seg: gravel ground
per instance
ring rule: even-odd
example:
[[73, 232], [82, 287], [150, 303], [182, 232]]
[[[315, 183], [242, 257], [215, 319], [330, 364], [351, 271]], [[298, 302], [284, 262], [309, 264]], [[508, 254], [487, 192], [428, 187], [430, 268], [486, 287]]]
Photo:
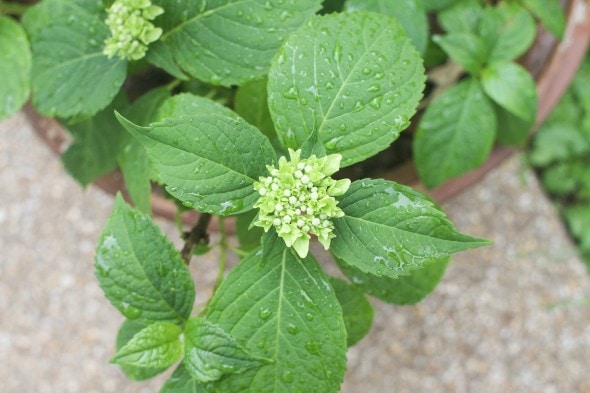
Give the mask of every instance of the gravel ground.
[[[438, 288], [428, 299], [414, 307], [394, 307], [375, 301], [376, 317], [370, 335], [349, 351], [349, 370], [342, 388], [344, 393], [410, 392], [590, 392], [590, 308], [587, 301], [590, 292], [590, 280], [550, 203], [544, 196], [530, 172], [521, 168], [518, 157], [508, 161], [479, 184], [446, 204], [444, 208], [462, 231], [494, 240], [494, 246], [457, 255]], [[113, 198], [94, 188], [82, 189], [63, 171], [61, 164], [34, 135], [24, 116], [18, 114], [0, 124], [0, 352], [0, 391], [4, 393], [85, 392], [156, 392], [166, 375], [147, 383], [131, 383], [107, 360], [112, 356], [115, 334], [122, 319], [104, 298], [93, 275], [92, 260], [97, 237], [112, 207]], [[198, 302], [208, 298], [215, 273], [204, 268], [214, 262], [205, 260], [192, 264], [193, 275], [198, 278]], [[167, 233], [176, 234], [172, 224], [158, 221]]]

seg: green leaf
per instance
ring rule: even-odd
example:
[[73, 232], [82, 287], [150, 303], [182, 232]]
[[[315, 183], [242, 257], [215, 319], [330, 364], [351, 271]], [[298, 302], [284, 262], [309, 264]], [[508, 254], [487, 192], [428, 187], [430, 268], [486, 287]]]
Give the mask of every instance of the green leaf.
[[249, 123], [257, 128], [270, 139], [274, 146], [280, 146], [280, 145], [268, 107], [267, 94], [267, 78], [263, 78], [258, 80], [248, 82], [239, 87], [235, 96], [235, 109], [236, 113]]
[[[62, 117], [91, 116], [107, 106], [117, 94], [126, 76], [126, 62], [117, 57], [109, 59], [102, 53], [103, 43], [110, 33], [104, 21], [104, 11], [101, 3], [94, 0], [45, 0], [38, 6], [42, 7], [36, 15], [42, 15], [42, 22], [30, 22], [30, 31], [33, 56], [32, 77], [33, 103], [39, 112], [45, 115]], [[36, 17], [34, 11], [31, 18]]]
[[19, 110], [29, 97], [30, 91], [30, 85], [29, 81], [31, 66], [31, 53], [27, 37], [23, 28], [16, 22], [12, 18], [0, 16], [0, 59], [0, 75], [3, 75], [3, 80], [0, 84], [0, 119], [8, 117]]
[[438, 20], [441, 26], [449, 33], [453, 32], [460, 33], [458, 32], [475, 33], [478, 25], [483, 15], [484, 11], [480, 1], [478, 0], [459, 0], [438, 14]]
[[327, 14], [335, 12], [340, 12], [342, 11], [344, 6], [345, 0], [323, 0], [322, 3], [322, 8], [320, 12], [322, 14]]
[[579, 156], [590, 154], [590, 141], [580, 131], [576, 126], [566, 123], [545, 123], [539, 130], [533, 140], [532, 150], [529, 156], [530, 162], [534, 165], [540, 167], [548, 166], [557, 161], [566, 161]]
[[558, 0], [521, 0], [524, 5], [539, 19], [540, 19], [545, 28], [559, 39], [563, 38], [565, 27], [565, 20], [566, 18], [563, 10]]
[[161, 321], [165, 322], [184, 323], [191, 313], [195, 295], [194, 285], [189, 270], [172, 244], [149, 217], [130, 207], [124, 202], [121, 196], [117, 195], [114, 208], [101, 234], [96, 253], [95, 260], [96, 276], [108, 300], [127, 318], [147, 323]]
[[[122, 150], [118, 157], [118, 162], [122, 172], [127, 190], [135, 205], [139, 210], [147, 214], [151, 214], [151, 177], [149, 160], [143, 146], [138, 142], [134, 140], [128, 143]], [[158, 88], [149, 92], [141, 97], [125, 112], [129, 119], [138, 124], [148, 124], [155, 120], [157, 112], [160, 107], [170, 96], [169, 90], [163, 88]]]
[[572, 234], [578, 241], [581, 249], [587, 252], [590, 252], [590, 205], [572, 205], [564, 210], [564, 216]]
[[492, 105], [484, 94], [478, 81], [474, 77], [461, 82], [434, 99], [424, 113], [415, 136], [413, 147], [415, 162], [421, 180], [425, 186], [431, 188], [439, 185], [451, 178], [462, 174], [481, 165], [487, 158], [493, 146], [496, 127], [496, 121]]
[[[145, 324], [132, 320], [125, 320], [121, 326], [117, 335], [116, 344], [117, 351], [124, 347], [134, 336], [146, 327]], [[128, 378], [135, 381], [141, 381], [149, 379], [165, 371], [165, 368], [151, 368], [137, 367], [124, 364], [121, 364], [121, 369]]]
[[[167, 185], [166, 190], [186, 206], [204, 212], [221, 215], [239, 214], [250, 210], [259, 196], [251, 185], [267, 172], [266, 165], [272, 164], [276, 158], [269, 140], [255, 128], [236, 115], [229, 117], [223, 112], [227, 109], [217, 110], [215, 106], [211, 106], [212, 111], [200, 113], [196, 110], [193, 115], [165, 119], [148, 127], [140, 127], [118, 115], [121, 122], [128, 131], [143, 144], [157, 174], [158, 180]], [[183, 110], [178, 105], [177, 110]]]
[[426, 11], [439, 11], [443, 9], [447, 8], [451, 6], [459, 0], [423, 0], [424, 7]]
[[146, 55], [146, 60], [151, 64], [165, 71], [176, 78], [182, 80], [189, 80], [189, 78], [178, 66], [174, 61], [174, 59], [169, 47], [168, 47], [161, 41], [156, 41], [150, 45], [149, 49]]
[[337, 263], [342, 271], [352, 282], [366, 293], [376, 297], [390, 304], [403, 305], [412, 305], [417, 303], [423, 299], [432, 292], [442, 278], [450, 260], [450, 257], [444, 257], [439, 259], [434, 259], [424, 264], [423, 268], [411, 272], [405, 276], [400, 276], [396, 279], [392, 279], [388, 277], [379, 277], [368, 273], [364, 273], [360, 270], [337, 259]]
[[240, 117], [233, 111], [227, 107], [209, 99], [196, 95], [188, 93], [182, 93], [173, 96], [164, 101], [160, 106], [155, 116], [156, 120], [162, 120], [170, 118], [179, 118], [185, 116], [189, 116], [197, 114], [215, 114], [221, 116], [229, 117], [233, 119], [239, 119]]
[[370, 329], [373, 320], [374, 312], [373, 308], [361, 290], [355, 286], [351, 285], [344, 281], [330, 276], [330, 282], [336, 294], [338, 300], [342, 308], [344, 322], [347, 334], [347, 344], [349, 347], [354, 345], [367, 335]]
[[111, 363], [151, 369], [167, 368], [173, 364], [181, 358], [183, 353], [182, 328], [170, 322], [156, 322], [149, 325], [140, 331], [126, 344], [120, 349], [110, 361]]
[[167, 11], [161, 22], [165, 30], [160, 40], [161, 44], [151, 49], [152, 55], [167, 58], [171, 57], [165, 51], [169, 52], [177, 65], [183, 72], [204, 81], [225, 86], [240, 84], [266, 74], [271, 60], [283, 41], [289, 33], [300, 26], [321, 8], [321, 0], [301, 0], [297, 1], [271, 0], [219, 0], [203, 2], [197, 2], [190, 0], [160, 0], [156, 2]]
[[[485, 13], [496, 13], [499, 22], [498, 29], [494, 32], [495, 40], [494, 44], [489, 55], [490, 61], [510, 61], [520, 56], [527, 50], [534, 40], [537, 31], [535, 21], [526, 9], [514, 3], [508, 4], [502, 3], [496, 7], [488, 7]], [[488, 35], [493, 32], [487, 32]]]
[[285, 247], [283, 240], [272, 231], [263, 238], [263, 251], [254, 252], [233, 269], [213, 297], [207, 309], [207, 319], [219, 325], [243, 344], [245, 348], [257, 356], [272, 359], [274, 363], [248, 370], [241, 374], [232, 374], [215, 383], [216, 391], [229, 392], [285, 393], [303, 391], [327, 393], [338, 391], [346, 368], [346, 332], [339, 303], [326, 276], [311, 255], [302, 260], [292, 249]]
[[460, 233], [439, 209], [426, 197], [408, 187], [389, 181], [365, 179], [353, 182], [345, 195], [340, 198], [339, 206], [344, 212], [345, 216], [333, 220], [336, 237], [332, 240], [331, 251], [339, 259], [366, 273], [374, 275], [395, 278], [422, 267], [433, 259], [443, 258], [453, 253], [490, 244], [487, 240], [473, 237]]
[[113, 112], [115, 108], [122, 109], [128, 104], [121, 97], [106, 108], [91, 118], [80, 122], [65, 126], [75, 139], [61, 157], [63, 163], [66, 169], [77, 181], [86, 186], [97, 178], [114, 170], [117, 165], [117, 159], [126, 142], [126, 133], [114, 116]]
[[274, 60], [269, 75], [269, 107], [279, 136], [284, 146], [297, 149], [305, 142], [314, 130], [318, 132], [319, 138], [325, 146], [328, 154], [339, 153], [343, 155], [342, 166], [347, 166], [371, 156], [384, 149], [407, 127], [421, 97], [425, 79], [421, 59], [400, 25], [395, 19], [388, 16], [365, 12], [352, 12], [313, 18], [307, 25], [291, 35]]
[[497, 123], [497, 130], [496, 139], [501, 144], [511, 146], [518, 146], [523, 147], [527, 141], [531, 129], [531, 125], [517, 116], [515, 116], [495, 103], [493, 105], [495, 112]]
[[253, 209], [251, 211], [238, 215], [236, 221], [236, 234], [238, 238], [241, 250], [252, 250], [260, 245], [262, 235], [264, 234], [263, 228], [256, 226], [250, 226], [258, 214], [258, 209]]
[[184, 365], [191, 376], [196, 380], [203, 383], [215, 381], [228, 374], [240, 374], [249, 369], [258, 367], [270, 361], [254, 356], [239, 343], [233, 336], [229, 334], [219, 326], [202, 318], [191, 318], [186, 326], [185, 333], [186, 337]]
[[421, 0], [402, 0], [394, 1], [372, 0], [347, 0], [344, 8], [348, 11], [353, 11], [362, 10], [375, 12], [394, 17], [398, 20], [411, 39], [416, 48], [420, 53], [424, 53], [428, 42], [428, 23], [426, 14]]
[[193, 379], [188, 372], [184, 364], [180, 364], [171, 376], [166, 382], [160, 391], [160, 393], [204, 393], [208, 392], [204, 385]]
[[487, 66], [481, 73], [481, 80], [483, 88], [487, 95], [491, 98], [499, 105], [531, 125], [535, 122], [538, 98], [537, 97], [536, 85], [530, 74], [520, 65], [510, 62], [495, 62]]
[[457, 32], [441, 36], [434, 36], [433, 41], [442, 47], [445, 52], [458, 64], [470, 73], [475, 74], [479, 71], [487, 60], [489, 55], [485, 44], [479, 37], [474, 34], [466, 32]]

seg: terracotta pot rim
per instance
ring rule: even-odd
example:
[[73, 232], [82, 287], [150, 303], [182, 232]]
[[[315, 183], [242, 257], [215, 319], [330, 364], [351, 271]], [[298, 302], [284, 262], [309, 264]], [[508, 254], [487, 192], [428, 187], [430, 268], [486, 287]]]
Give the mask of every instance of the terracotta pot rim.
[[[540, 125], [556, 104], [571, 82], [579, 65], [583, 59], [590, 40], [590, 9], [583, 0], [571, 0], [567, 9], [568, 21], [563, 39], [560, 43], [541, 28], [537, 40], [547, 46], [551, 46], [549, 52], [545, 47], [543, 55], [548, 61], [540, 71], [536, 78], [539, 97], [539, 105], [535, 129]], [[404, 163], [399, 167], [383, 173], [383, 178], [394, 180], [413, 187], [432, 196], [439, 203], [447, 200], [483, 178], [491, 170], [496, 167], [505, 159], [515, 153], [518, 149], [498, 146], [494, 149], [486, 162], [479, 168], [447, 182], [441, 186], [432, 190], [427, 190], [420, 182], [412, 162]], [[25, 106], [24, 110], [38, 136], [49, 145], [54, 153], [61, 155], [70, 142], [69, 136], [55, 119], [41, 117], [30, 103]], [[117, 171], [95, 180], [94, 184], [105, 191], [112, 194], [121, 191], [128, 200], [121, 174]], [[170, 219], [174, 219], [176, 212], [176, 205], [159, 193], [152, 193], [152, 209], [154, 214]], [[182, 221], [187, 225], [194, 226], [200, 214], [195, 211], [189, 211], [182, 214]], [[226, 227], [230, 233], [235, 231], [231, 222]], [[525, 65], [530, 52], [522, 59]], [[214, 220], [211, 227], [217, 227]], [[536, 56], [531, 56], [532, 62]]]

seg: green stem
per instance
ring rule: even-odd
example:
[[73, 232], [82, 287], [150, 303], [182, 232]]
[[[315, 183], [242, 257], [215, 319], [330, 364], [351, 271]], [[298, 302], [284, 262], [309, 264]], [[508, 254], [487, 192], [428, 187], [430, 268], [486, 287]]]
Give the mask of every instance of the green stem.
[[30, 6], [31, 5], [16, 3], [7, 3], [3, 1], [0, 0], [0, 15], [6, 14], [7, 15], [12, 15], [19, 16], [23, 15]]
[[179, 79], [174, 79], [165, 86], [166, 89], [170, 91], [171, 91], [179, 85], [182, 81]]
[[218, 273], [214, 290], [217, 290], [221, 284], [224, 278], [227, 261], [227, 251], [228, 247], [227, 238], [227, 234], [225, 228], [224, 217], [218, 217], [218, 227], [220, 234], [220, 242], [219, 240], [220, 249], [219, 266]]

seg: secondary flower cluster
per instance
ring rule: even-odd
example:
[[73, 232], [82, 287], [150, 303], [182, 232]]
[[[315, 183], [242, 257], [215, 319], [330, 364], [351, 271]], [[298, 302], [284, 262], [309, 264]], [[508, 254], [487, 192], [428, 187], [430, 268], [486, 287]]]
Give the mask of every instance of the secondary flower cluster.
[[152, 5], [150, 0], [116, 0], [107, 11], [108, 13], [106, 23], [110, 29], [112, 35], [105, 42], [103, 53], [110, 58], [117, 55], [121, 58], [132, 60], [137, 60], [143, 58], [147, 50], [147, 45], [157, 40], [162, 35], [162, 29], [155, 27], [150, 21], [165, 11], [160, 7]]
[[310, 234], [315, 235], [324, 248], [328, 249], [332, 238], [334, 226], [331, 219], [343, 216], [343, 211], [337, 206], [337, 202], [334, 197], [342, 195], [349, 189], [350, 179], [335, 180], [329, 177], [339, 169], [341, 159], [341, 155], [335, 154], [319, 158], [313, 155], [306, 159], [300, 159], [301, 150], [296, 151], [289, 149], [290, 161], [283, 157], [279, 158], [278, 167], [266, 166], [271, 176], [267, 177], [260, 177], [258, 182], [254, 182], [254, 188], [261, 196], [254, 206], [260, 209], [258, 219], [253, 223], [267, 231], [274, 226], [279, 236], [284, 239], [286, 245], [295, 249], [299, 256], [303, 258], [308, 255]]

